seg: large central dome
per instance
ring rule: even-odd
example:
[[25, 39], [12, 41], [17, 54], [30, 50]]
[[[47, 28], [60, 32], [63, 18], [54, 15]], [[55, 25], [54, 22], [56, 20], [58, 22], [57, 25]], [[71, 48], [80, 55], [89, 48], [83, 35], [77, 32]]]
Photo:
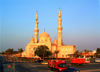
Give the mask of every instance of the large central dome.
[[40, 38], [45, 38], [49, 37], [49, 34], [47, 32], [43, 32], [40, 34]]

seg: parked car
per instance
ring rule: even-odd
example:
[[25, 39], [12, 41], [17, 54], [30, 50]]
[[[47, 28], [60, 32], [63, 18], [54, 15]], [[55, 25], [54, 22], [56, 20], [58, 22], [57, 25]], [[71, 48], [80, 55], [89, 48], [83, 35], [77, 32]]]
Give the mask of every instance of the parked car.
[[95, 61], [96, 62], [100, 62], [100, 58], [96, 58]]
[[44, 65], [48, 64], [49, 63], [45, 61], [41, 63], [43, 64]]
[[81, 71], [75, 68], [72, 68], [68, 67], [68, 68], [62, 71], [63, 72], [79, 72]]
[[35, 64], [36, 63], [39, 61], [35, 60]]
[[44, 61], [42, 60], [36, 60], [40, 63]]
[[35, 63], [39, 63], [43, 62], [43, 60], [35, 60]]

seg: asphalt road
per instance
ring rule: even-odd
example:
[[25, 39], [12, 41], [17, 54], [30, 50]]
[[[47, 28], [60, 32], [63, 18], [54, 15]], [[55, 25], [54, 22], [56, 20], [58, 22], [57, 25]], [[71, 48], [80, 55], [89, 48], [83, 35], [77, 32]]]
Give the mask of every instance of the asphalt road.
[[20, 72], [54, 72], [47, 68], [49, 67], [47, 65], [43, 65], [40, 63], [16, 63], [16, 70]]
[[70, 65], [70, 67], [73, 67], [78, 69], [82, 72], [100, 72], [100, 63], [90, 63], [92, 64], [79, 65]]
[[[17, 72], [54, 72], [56, 71], [52, 71], [51, 69], [48, 69], [48, 65], [43, 65], [40, 63], [15, 63], [15, 68]], [[70, 67], [73, 67], [78, 69], [82, 72], [100, 72], [100, 63], [90, 63], [92, 64], [80, 65], [82, 66], [76, 65], [70, 65]], [[6, 67], [6, 71], [8, 70], [7, 67], [7, 65], [10, 65], [8, 64], [12, 65], [12, 63], [3, 63], [3, 66], [6, 66], [4, 68]], [[5, 61], [6, 61], [6, 57], [3, 57], [2, 60]], [[1, 62], [1, 58], [0, 56], [0, 60]], [[5, 70], [5, 69], [4, 69], [4, 70]]]
[[[48, 69], [48, 65], [43, 65], [40, 63], [16, 63], [16, 70], [20, 72], [54, 72], [56, 71], [52, 71], [51, 69]], [[78, 69], [82, 72], [100, 72], [100, 63], [90, 63], [92, 64], [80, 65], [70, 65], [70, 67], [73, 67]]]

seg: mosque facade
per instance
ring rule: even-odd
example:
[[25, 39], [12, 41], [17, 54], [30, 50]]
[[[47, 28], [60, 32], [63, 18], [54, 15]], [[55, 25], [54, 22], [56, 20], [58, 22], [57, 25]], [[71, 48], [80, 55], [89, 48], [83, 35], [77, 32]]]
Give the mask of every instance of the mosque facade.
[[36, 12], [35, 24], [34, 35], [34, 39], [33, 36], [30, 40], [30, 41], [25, 48], [25, 50], [26, 51], [22, 52], [22, 57], [34, 58], [39, 56], [35, 56], [34, 53], [34, 48], [35, 48], [40, 45], [44, 45], [48, 46], [49, 50], [54, 54], [50, 57], [55, 57], [54, 51], [57, 50], [59, 51], [58, 56], [58, 58], [67, 58], [69, 54], [73, 54], [76, 50], [76, 46], [74, 45], [63, 45], [62, 40], [63, 42], [62, 37], [62, 28], [63, 30], [62, 24], [61, 11], [59, 8], [58, 21], [58, 28], [57, 26], [58, 34], [58, 40], [56, 39], [54, 39], [54, 42], [51, 42], [51, 38], [47, 32], [45, 32], [45, 31], [40, 34], [40, 37], [39, 35], [38, 22], [39, 24], [38, 19], [38, 13]]

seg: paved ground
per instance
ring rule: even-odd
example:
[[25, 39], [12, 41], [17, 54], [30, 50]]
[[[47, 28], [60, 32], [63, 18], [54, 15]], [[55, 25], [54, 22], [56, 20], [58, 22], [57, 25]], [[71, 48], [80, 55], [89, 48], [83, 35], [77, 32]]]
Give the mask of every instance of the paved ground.
[[90, 63], [92, 64], [80, 65], [82, 66], [74, 65], [70, 65], [70, 67], [74, 67], [80, 70], [82, 71], [80, 72], [100, 72], [100, 63]]
[[[1, 67], [3, 68], [0, 67], [0, 72], [19, 72], [17, 71], [16, 71], [13, 65], [13, 63], [7, 62], [6, 61], [8, 60], [5, 56], [1, 57], [0, 55], [0, 66], [3, 66]], [[8, 65], [12, 66], [10, 67], [12, 68], [8, 68]]]
[[[3, 64], [4, 70], [4, 72], [20, 72], [18, 71], [15, 69], [14, 70], [13, 63], [6, 63], [8, 64]], [[12, 68], [8, 68], [8, 65], [12, 66], [10, 67]]]
[[43, 65], [40, 63], [26, 63], [20, 64], [22, 63], [17, 63], [16, 66], [16, 70], [18, 70], [20, 72], [54, 72], [47, 68], [49, 67], [47, 65]]
[[[43, 65], [40, 63], [15, 63], [15, 69], [14, 71], [13, 64], [14, 63], [10, 63], [6, 62], [8, 63], [3, 63], [4, 71], [1, 71], [0, 69], [0, 72], [54, 72], [56, 71], [52, 71], [51, 69], [48, 69], [48, 65]], [[70, 67], [73, 67], [78, 69], [82, 72], [100, 72], [100, 63], [90, 63], [92, 64], [82, 65], [81, 66], [75, 65], [70, 65]], [[12, 67], [10, 69], [6, 67], [9, 65]], [[6, 58], [2, 58], [4, 59], [5, 62], [6, 60]], [[1, 61], [1, 57], [0, 59]]]
[[[54, 71], [53, 71], [47, 68], [49, 67], [47, 65], [43, 65], [39, 63], [16, 63], [16, 70], [18, 70], [20, 72], [56, 72]], [[100, 63], [91, 63], [93, 64], [81, 65], [83, 66], [74, 65], [70, 65], [70, 67], [74, 67], [78, 69], [82, 72], [100, 72]]]

